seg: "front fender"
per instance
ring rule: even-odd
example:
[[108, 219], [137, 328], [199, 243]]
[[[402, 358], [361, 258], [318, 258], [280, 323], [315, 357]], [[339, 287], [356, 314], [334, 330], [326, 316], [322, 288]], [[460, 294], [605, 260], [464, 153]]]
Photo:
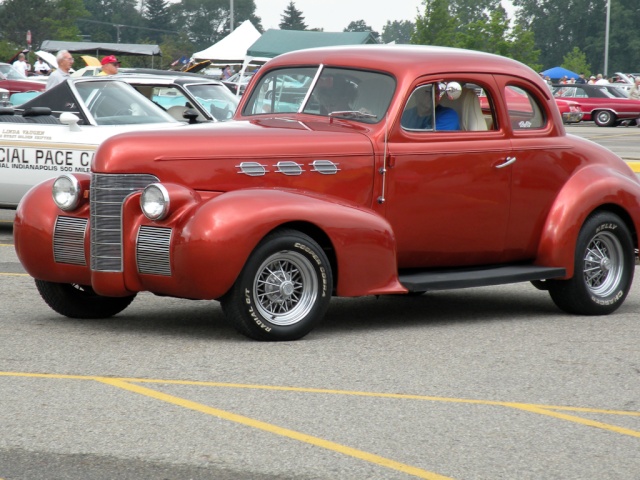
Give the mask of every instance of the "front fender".
[[567, 273], [566, 278], [572, 277], [574, 273], [575, 248], [580, 230], [585, 220], [591, 213], [600, 208], [626, 212], [632, 220], [631, 228], [638, 233], [640, 226], [640, 184], [631, 177], [604, 165], [596, 165], [579, 170], [564, 186], [551, 208], [541, 235], [536, 261], [536, 265], [564, 267]]
[[222, 194], [197, 206], [176, 232], [173, 242], [174, 281], [189, 288], [189, 298], [217, 298], [227, 292], [233, 284], [252, 251], [267, 234], [280, 226], [297, 222], [312, 224], [323, 231], [330, 240], [334, 250], [337, 266], [337, 294], [343, 296], [407, 292], [397, 279], [396, 249], [394, 236], [388, 221], [369, 210], [337, 202], [324, 197], [279, 190], [249, 189]]

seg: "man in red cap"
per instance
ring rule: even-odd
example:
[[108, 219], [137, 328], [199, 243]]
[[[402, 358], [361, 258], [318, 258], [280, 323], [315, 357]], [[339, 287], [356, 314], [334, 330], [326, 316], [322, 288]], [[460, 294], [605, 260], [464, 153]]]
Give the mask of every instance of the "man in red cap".
[[118, 73], [118, 69], [120, 65], [120, 63], [117, 58], [113, 55], [109, 55], [102, 58], [101, 63], [102, 67], [102, 71], [97, 75], [114, 75]]

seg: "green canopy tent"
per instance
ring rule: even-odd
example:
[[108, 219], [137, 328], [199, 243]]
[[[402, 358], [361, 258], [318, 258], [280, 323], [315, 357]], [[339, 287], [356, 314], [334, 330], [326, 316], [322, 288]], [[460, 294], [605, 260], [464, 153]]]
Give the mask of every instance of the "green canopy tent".
[[276, 56], [290, 51], [317, 47], [347, 45], [370, 44], [378, 43], [371, 32], [327, 32], [305, 31], [285, 30], [269, 29], [249, 47], [247, 51], [247, 57], [251, 57], [254, 61], [261, 58], [265, 61]]

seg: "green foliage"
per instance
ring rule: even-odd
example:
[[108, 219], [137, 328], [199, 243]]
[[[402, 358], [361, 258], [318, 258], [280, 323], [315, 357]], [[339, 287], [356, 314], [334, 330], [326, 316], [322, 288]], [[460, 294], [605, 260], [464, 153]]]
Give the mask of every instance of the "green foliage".
[[411, 43], [418, 44], [447, 46], [488, 52], [516, 59], [536, 70], [540, 67], [538, 60], [539, 50], [535, 48], [533, 34], [520, 26], [512, 29], [506, 12], [497, 0], [425, 0], [425, 12], [416, 19], [416, 27], [411, 38]]
[[584, 73], [587, 77], [591, 75], [591, 68], [586, 59], [586, 55], [578, 47], [574, 47], [571, 51], [564, 56], [561, 66], [567, 69], [577, 73]]
[[638, 71], [640, 64], [640, 40], [635, 33], [640, 22], [640, 10], [637, 0], [610, 0], [608, 66], [609, 72], [604, 72], [605, 44], [607, 0], [513, 0], [514, 5], [519, 8], [515, 21], [525, 29], [535, 34], [535, 47], [540, 50], [540, 57], [546, 68], [561, 65], [565, 56], [576, 47], [584, 52], [586, 64], [591, 66], [594, 72], [602, 72], [609, 75], [617, 71], [629, 72]]
[[366, 24], [364, 20], [351, 21], [348, 26], [342, 31], [347, 32], [371, 32], [375, 39], [378, 41], [380, 36], [378, 32], [374, 31], [370, 26]]
[[3, 32], [2, 39], [16, 44], [21, 48], [25, 48], [27, 30], [31, 30], [32, 40], [32, 46], [37, 49], [43, 40], [51, 39], [68, 40], [77, 40], [79, 31], [75, 20], [88, 14], [83, 5], [83, 0], [31, 0], [27, 3], [23, 0], [5, 0], [0, 7], [0, 32]]
[[416, 27], [414, 22], [409, 21], [388, 21], [383, 28], [381, 37], [382, 43], [409, 44], [413, 33]]
[[411, 44], [450, 46], [455, 44], [456, 29], [458, 28], [458, 20], [450, 14], [449, 9], [451, 2], [448, 0], [425, 0], [425, 14], [416, 18], [416, 28], [411, 37]]
[[291, 1], [285, 10], [281, 17], [281, 21], [279, 25], [280, 29], [285, 30], [306, 30], [307, 26], [304, 22], [304, 18], [301, 11], [297, 10], [293, 1]]

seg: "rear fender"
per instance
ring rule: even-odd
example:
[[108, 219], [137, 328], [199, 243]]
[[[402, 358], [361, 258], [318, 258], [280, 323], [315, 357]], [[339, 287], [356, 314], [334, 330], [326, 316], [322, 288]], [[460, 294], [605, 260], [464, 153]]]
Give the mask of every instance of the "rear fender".
[[405, 288], [398, 282], [395, 239], [390, 226], [386, 220], [370, 210], [329, 200], [330, 198], [279, 190], [249, 189], [226, 193], [209, 200], [194, 209], [181, 227], [174, 241], [174, 271], [183, 278], [175, 278], [178, 283], [184, 282], [199, 291], [195, 296], [199, 298], [216, 298], [227, 292], [233, 284], [251, 253], [268, 233], [286, 224], [305, 222], [322, 230], [330, 240], [337, 266], [334, 276], [337, 280], [336, 294], [343, 296], [406, 292]]
[[[536, 265], [562, 267], [566, 269], [566, 278], [572, 277], [574, 273], [575, 248], [581, 227], [589, 215], [599, 209], [610, 210], [616, 212], [627, 212], [622, 218], [630, 218], [630, 230], [635, 233], [639, 231], [640, 207], [640, 184], [632, 178], [616, 170], [608, 168], [604, 165], [596, 165], [580, 170], [566, 183], [553, 204], [542, 232], [536, 261]], [[637, 235], [634, 239], [637, 248]]]

